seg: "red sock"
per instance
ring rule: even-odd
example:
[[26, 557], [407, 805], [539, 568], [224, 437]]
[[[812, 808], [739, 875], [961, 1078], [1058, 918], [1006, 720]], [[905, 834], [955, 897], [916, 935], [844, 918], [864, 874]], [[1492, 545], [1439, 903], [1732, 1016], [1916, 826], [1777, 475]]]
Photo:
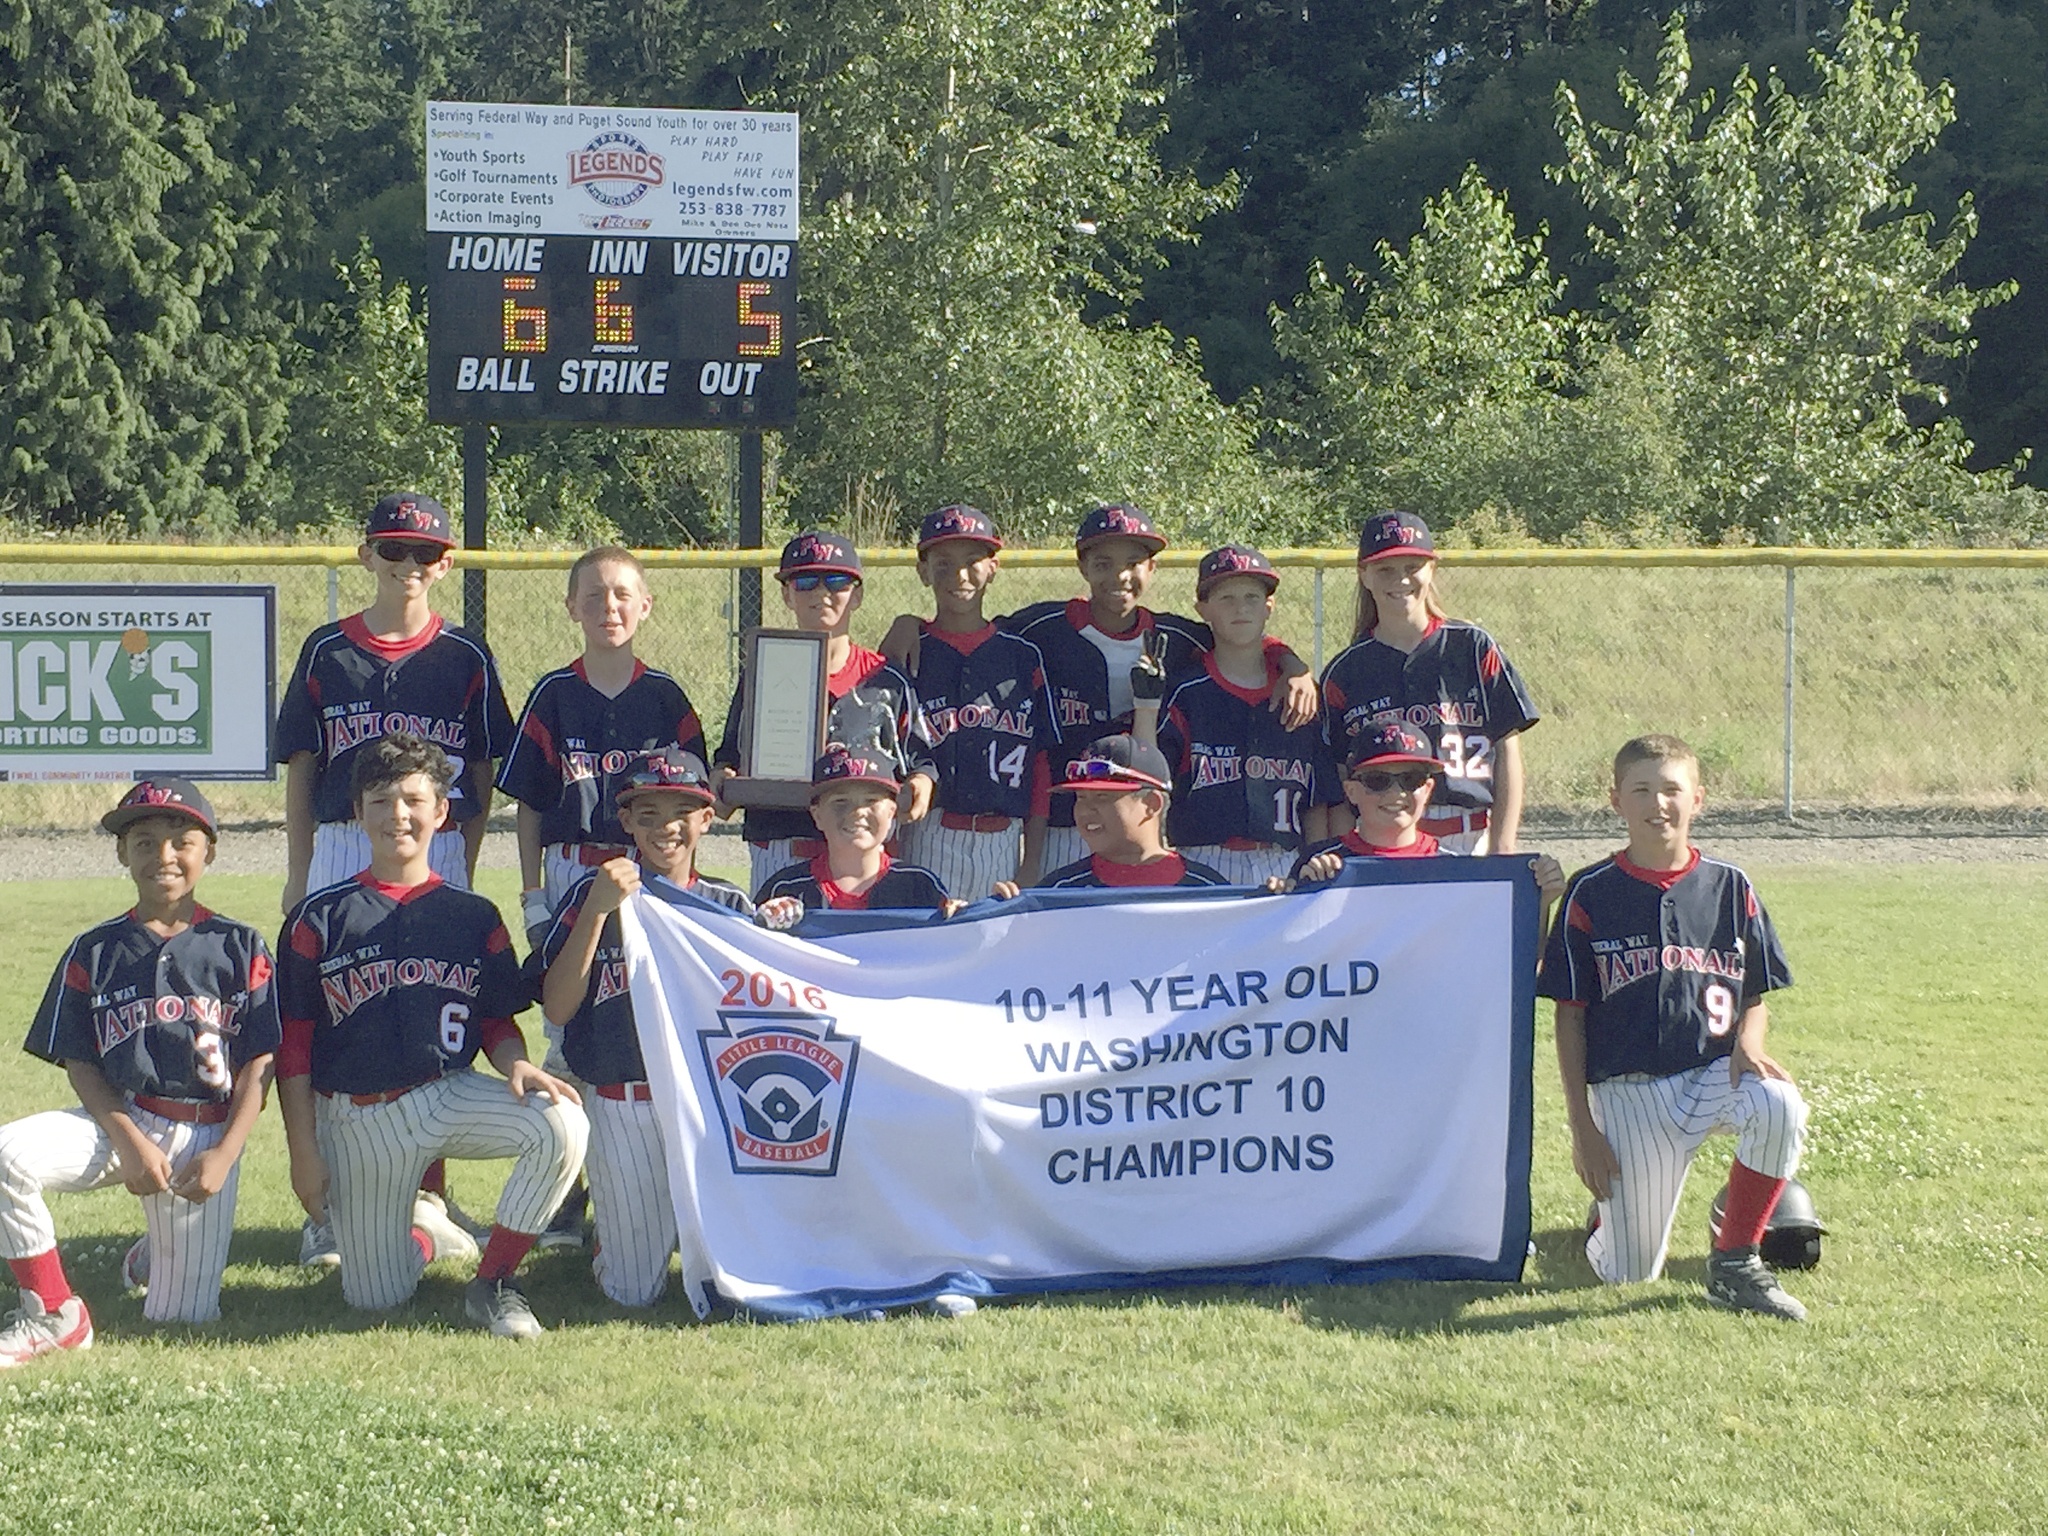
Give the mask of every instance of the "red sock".
[[478, 1279], [501, 1280], [509, 1277], [534, 1245], [537, 1235], [517, 1232], [494, 1224], [477, 1269]]
[[1716, 1249], [1722, 1252], [1756, 1248], [1760, 1244], [1787, 1180], [1766, 1176], [1737, 1161], [1731, 1165], [1727, 1199]]
[[423, 1263], [431, 1263], [435, 1257], [433, 1240], [421, 1227], [415, 1226], [410, 1228], [410, 1235], [415, 1245], [419, 1249]]
[[419, 1182], [419, 1188], [423, 1191], [446, 1197], [447, 1177], [445, 1160], [437, 1160], [428, 1165]]
[[9, 1266], [20, 1288], [35, 1293], [48, 1311], [54, 1311], [74, 1296], [57, 1251], [54, 1247], [44, 1253], [23, 1259], [8, 1260]]

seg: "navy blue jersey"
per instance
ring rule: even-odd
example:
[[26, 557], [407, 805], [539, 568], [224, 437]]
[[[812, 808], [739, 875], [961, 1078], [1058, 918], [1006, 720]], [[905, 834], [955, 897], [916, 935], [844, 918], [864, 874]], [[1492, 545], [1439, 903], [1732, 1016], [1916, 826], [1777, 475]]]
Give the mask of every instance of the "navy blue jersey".
[[971, 635], [951, 635], [925, 623], [915, 684], [939, 776], [934, 811], [971, 815], [1000, 815], [1021, 818], [1030, 815], [1036, 760], [1058, 749], [1062, 737], [1048, 689], [1044, 661], [1035, 645], [992, 624]]
[[315, 754], [314, 817], [321, 823], [353, 821], [350, 779], [354, 751], [396, 729], [410, 731], [442, 747], [457, 771], [449, 794], [451, 823], [471, 820], [481, 809], [480, 791], [490, 782], [490, 762], [504, 755], [513, 740], [513, 724], [491, 654], [481, 640], [434, 617], [421, 633], [406, 642], [386, 643], [369, 634], [360, 613], [315, 630], [305, 642], [280, 706], [275, 753], [281, 764], [302, 751]]
[[1177, 854], [1169, 854], [1166, 858], [1147, 864], [1122, 864], [1091, 856], [1060, 868], [1043, 877], [1037, 886], [1048, 889], [1228, 886], [1231, 882], [1215, 869]]
[[[563, 1028], [562, 1050], [572, 1072], [587, 1083], [605, 1085], [645, 1081], [646, 1073], [631, 1004], [620, 925], [616, 912], [605, 916], [582, 1004]], [[528, 957], [522, 972], [528, 996], [538, 1005], [546, 973], [565, 948], [597, 875], [595, 870], [572, 887], [557, 908], [539, 946]], [[699, 874], [686, 888], [659, 883], [752, 917], [753, 905], [739, 887]], [[650, 873], [645, 878], [650, 888], [661, 878]]]
[[[907, 678], [876, 652], [855, 645], [845, 666], [828, 678], [829, 711], [825, 738], [860, 753], [875, 755], [894, 766], [900, 780], [919, 770], [937, 777], [916, 692]], [[758, 843], [792, 838], [813, 839], [819, 835], [807, 809], [751, 807], [744, 812], [743, 835]], [[740, 767], [740, 724], [748, 680], [742, 669], [713, 763], [734, 768]]]
[[1438, 839], [1426, 833], [1419, 833], [1415, 842], [1404, 847], [1384, 848], [1368, 843], [1354, 830], [1337, 838], [1320, 842], [1302, 849], [1289, 876], [1298, 880], [1305, 866], [1323, 853], [1334, 853], [1344, 860], [1367, 858], [1426, 858], [1440, 856], [1442, 852]]
[[1168, 841], [1178, 846], [1221, 845], [1235, 840], [1293, 849], [1302, 847], [1302, 813], [1307, 806], [1343, 803], [1341, 783], [1315, 722], [1288, 731], [1267, 702], [1278, 671], [1269, 664], [1269, 683], [1260, 689], [1245, 689], [1222, 676], [1211, 654], [1168, 689], [1159, 718], [1158, 744], [1173, 773], [1173, 792], [1167, 820]]
[[[1130, 728], [1129, 705], [1113, 714], [1111, 702], [1128, 700], [1128, 669], [1137, 656], [1120, 663], [1123, 675], [1113, 689], [1108, 655], [1090, 636], [1101, 636], [1133, 652], [1154, 629], [1168, 638], [1163, 664], [1169, 678], [1194, 667], [1214, 642], [1208, 626], [1170, 614], [1156, 614], [1142, 607], [1137, 610], [1135, 627], [1125, 634], [1109, 638], [1094, 626], [1087, 598], [1035, 604], [996, 621], [1001, 629], [1034, 643], [1041, 655], [1060, 733], [1067, 739], [1083, 743]], [[1051, 796], [1049, 825], [1072, 827], [1072, 792]], [[1064, 764], [1052, 764], [1051, 781], [1056, 783], [1063, 775]]]
[[1668, 1076], [1729, 1054], [1743, 1010], [1767, 992], [1791, 985], [1792, 977], [1778, 938], [1747, 877], [1734, 866], [1695, 854], [1688, 870], [1668, 872], [1638, 870], [1620, 853], [1575, 874], [1567, 886], [1538, 980], [1540, 995], [1585, 1006], [1586, 1080], [1596, 1082], [1629, 1072]]
[[950, 898], [935, 874], [920, 866], [896, 863], [885, 854], [883, 873], [866, 891], [856, 894], [841, 890], [832, 880], [826, 856], [790, 865], [772, 875], [755, 895], [757, 905], [784, 896], [797, 898], [807, 910], [941, 909]]
[[1489, 635], [1474, 625], [1447, 619], [1438, 623], [1411, 654], [1369, 637], [1339, 653], [1322, 675], [1322, 729], [1334, 762], [1341, 764], [1351, 741], [1366, 724], [1382, 721], [1402, 722], [1431, 740], [1445, 769], [1445, 781], [1432, 801], [1432, 809], [1493, 805], [1493, 755], [1497, 742], [1536, 723], [1540, 718], [1517, 671]]
[[50, 1062], [96, 1064], [115, 1091], [180, 1101], [219, 1102], [231, 1097], [232, 1079], [251, 1060], [276, 1052], [281, 1040], [280, 1016], [270, 951], [257, 930], [199, 907], [188, 930], [161, 938], [131, 913], [103, 922], [73, 940], [56, 969], [25, 1043], [25, 1050]]
[[[288, 1029], [309, 1029], [312, 1087], [324, 1093], [372, 1094], [415, 1086], [472, 1062], [493, 1023], [505, 1024], [528, 1004], [509, 935], [494, 903], [481, 895], [449, 886], [435, 876], [412, 888], [384, 886], [367, 872], [310, 895], [289, 919], [279, 961], [281, 1008]], [[293, 1075], [294, 1061], [280, 1061], [280, 1075]]]
[[542, 677], [533, 688], [499, 772], [497, 786], [539, 814], [542, 844], [628, 844], [611, 796], [611, 780], [641, 754], [674, 745], [703, 759], [707, 755], [702, 728], [689, 698], [673, 676], [637, 663], [631, 681], [616, 697], [608, 697], [590, 683], [581, 660]]

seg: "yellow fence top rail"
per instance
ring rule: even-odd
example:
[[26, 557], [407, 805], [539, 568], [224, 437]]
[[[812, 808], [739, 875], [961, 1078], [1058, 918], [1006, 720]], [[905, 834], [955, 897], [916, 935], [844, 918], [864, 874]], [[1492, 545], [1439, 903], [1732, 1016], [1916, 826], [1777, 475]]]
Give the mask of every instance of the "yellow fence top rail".
[[[1737, 548], [1449, 548], [1440, 552], [1445, 565], [1477, 568], [1598, 567], [1720, 567], [1914, 569], [2048, 569], [2048, 549], [1834, 549], [1787, 547]], [[358, 563], [355, 549], [341, 546], [214, 546], [48, 543], [0, 544], [0, 570], [10, 566], [72, 566], [236, 568], [258, 566], [345, 568]], [[775, 567], [778, 550], [641, 550], [636, 552], [649, 568], [704, 570]], [[489, 570], [566, 570], [580, 550], [456, 551], [459, 567]], [[1355, 564], [1356, 552], [1348, 548], [1298, 548], [1267, 551], [1275, 567], [1298, 569], [1345, 569]], [[1010, 567], [1067, 567], [1074, 562], [1071, 548], [1006, 549], [1001, 560]], [[914, 565], [915, 551], [907, 547], [863, 550], [864, 562], [878, 568]], [[1165, 551], [1158, 563], [1167, 568], [1195, 568], [1203, 552], [1192, 548]]]

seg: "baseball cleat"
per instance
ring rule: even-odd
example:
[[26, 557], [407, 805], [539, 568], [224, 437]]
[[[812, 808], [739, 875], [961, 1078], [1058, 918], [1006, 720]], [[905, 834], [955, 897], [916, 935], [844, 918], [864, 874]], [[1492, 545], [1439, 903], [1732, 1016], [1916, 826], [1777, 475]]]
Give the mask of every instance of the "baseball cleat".
[[536, 1241], [536, 1247], [543, 1251], [562, 1249], [579, 1249], [584, 1246], [583, 1218], [588, 1199], [588, 1190], [579, 1185], [571, 1190]]
[[132, 1292], [146, 1293], [149, 1279], [149, 1262], [148, 1241], [146, 1236], [139, 1239], [127, 1249], [123, 1259], [121, 1271], [124, 1286]]
[[545, 1332], [519, 1288], [509, 1280], [491, 1280], [479, 1277], [470, 1282], [465, 1293], [465, 1313], [471, 1320], [486, 1327], [494, 1336], [522, 1340], [538, 1338]]
[[957, 1293], [940, 1293], [928, 1302], [928, 1310], [934, 1315], [951, 1319], [957, 1319], [972, 1315], [978, 1310], [978, 1302], [972, 1297]]
[[426, 1234], [432, 1246], [432, 1261], [447, 1259], [475, 1259], [481, 1251], [475, 1239], [454, 1222], [442, 1204], [423, 1193], [416, 1197], [412, 1212], [411, 1225]]
[[1726, 1252], [1716, 1251], [1711, 1255], [1708, 1268], [1707, 1293], [1710, 1302], [1728, 1309], [1754, 1312], [1788, 1321], [1803, 1322], [1808, 1318], [1806, 1308], [1782, 1289], [1775, 1274], [1752, 1249]]
[[490, 1228], [488, 1223], [479, 1223], [451, 1199], [433, 1191], [419, 1190], [417, 1200], [431, 1204], [438, 1211], [445, 1213], [447, 1219], [475, 1240], [480, 1242], [488, 1237]]
[[316, 1221], [309, 1217], [303, 1221], [298, 1263], [302, 1267], [325, 1269], [337, 1268], [341, 1262], [331, 1227], [328, 1223]]
[[63, 1350], [90, 1348], [94, 1338], [91, 1318], [82, 1299], [74, 1295], [51, 1312], [38, 1294], [23, 1290], [18, 1308], [8, 1313], [0, 1330], [0, 1370], [21, 1365], [42, 1355]]

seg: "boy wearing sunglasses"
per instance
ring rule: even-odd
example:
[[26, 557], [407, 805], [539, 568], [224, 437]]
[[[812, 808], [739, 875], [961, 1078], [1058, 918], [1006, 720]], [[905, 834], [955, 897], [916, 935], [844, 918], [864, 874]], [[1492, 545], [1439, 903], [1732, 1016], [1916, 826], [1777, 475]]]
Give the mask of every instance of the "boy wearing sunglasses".
[[[1357, 817], [1357, 825], [1341, 837], [1315, 845], [1304, 854], [1293, 876], [1296, 882], [1313, 884], [1334, 878], [1346, 860], [1357, 858], [1423, 858], [1447, 854], [1434, 836], [1422, 830], [1422, 821], [1445, 768], [1424, 737], [1399, 722], [1380, 722], [1364, 726], [1352, 742], [1345, 769], [1344, 792]], [[1560, 863], [1548, 854], [1528, 858], [1543, 901], [1539, 932], [1566, 881]]]
[[[1089, 855], [1043, 876], [1038, 886], [1047, 889], [1228, 886], [1231, 882], [1215, 869], [1174, 852], [1166, 844], [1165, 829], [1171, 782], [1167, 761], [1156, 747], [1125, 733], [1094, 740], [1081, 756], [1069, 762], [1054, 792], [1074, 794], [1074, 823]], [[995, 896], [1006, 900], [1018, 894], [1018, 885], [1004, 881], [995, 887]]]
[[369, 513], [357, 558], [376, 580], [375, 596], [367, 609], [315, 630], [306, 640], [280, 706], [276, 752], [286, 768], [287, 875], [282, 905], [288, 916], [309, 892], [351, 878], [369, 865], [371, 849], [350, 802], [351, 769], [356, 752], [396, 728], [415, 732], [441, 747], [455, 768], [448, 827], [434, 837], [430, 866], [447, 883], [467, 889], [480, 851], [492, 791], [493, 763], [509, 749], [515, 731], [494, 660], [483, 640], [441, 620], [428, 606], [428, 592], [452, 567], [454, 543], [449, 516], [438, 501], [417, 492], [384, 496]]
[[[468, 889], [480, 852], [492, 795], [494, 765], [514, 741], [514, 727], [493, 657], [482, 639], [444, 621], [428, 607], [428, 592], [452, 567], [455, 542], [447, 510], [432, 497], [411, 491], [388, 494], [369, 513], [357, 558], [377, 583], [370, 606], [309, 634], [280, 704], [275, 751], [286, 768], [287, 871], [282, 904], [288, 920], [308, 894], [351, 879], [369, 867], [373, 848], [356, 816], [350, 787], [357, 754], [395, 730], [418, 734], [443, 750], [453, 768], [447, 821], [432, 837], [428, 858], [433, 873], [454, 888]], [[340, 1261], [328, 1226], [309, 1218], [302, 1233], [300, 1263], [309, 1267], [332, 1267]], [[439, 1163], [428, 1169], [423, 1187], [437, 1210], [445, 1199], [445, 1172]]]
[[[807, 531], [788, 541], [781, 554], [776, 580], [797, 629], [827, 635], [827, 740], [888, 764], [901, 784], [901, 819], [912, 822], [926, 814], [937, 780], [914, 688], [881, 654], [853, 643], [849, 627], [862, 598], [862, 561], [852, 542], [833, 532]], [[752, 888], [756, 893], [779, 870], [822, 855], [826, 848], [807, 809], [748, 806], [741, 827], [750, 851]], [[739, 731], [749, 682], [743, 669], [727, 714], [723, 736], [713, 758], [715, 789], [740, 773]]]

